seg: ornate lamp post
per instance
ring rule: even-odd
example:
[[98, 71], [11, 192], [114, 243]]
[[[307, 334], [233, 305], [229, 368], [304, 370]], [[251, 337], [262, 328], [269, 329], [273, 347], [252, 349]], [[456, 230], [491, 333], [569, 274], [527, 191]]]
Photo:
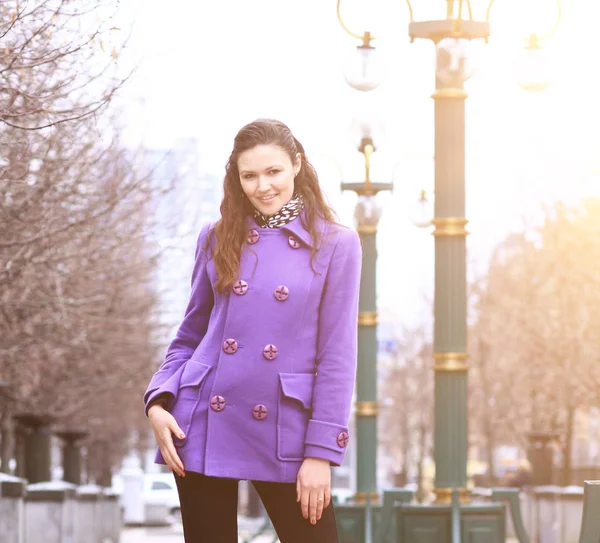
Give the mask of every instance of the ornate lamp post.
[[393, 187], [392, 183], [374, 183], [371, 179], [371, 158], [376, 149], [372, 137], [363, 133], [358, 150], [364, 155], [365, 177], [364, 182], [341, 184], [341, 189], [355, 191], [359, 197], [355, 210], [355, 218], [357, 229], [362, 241], [363, 249], [362, 269], [359, 302], [359, 319], [356, 416], [357, 476], [357, 492], [354, 502], [364, 504], [367, 500], [376, 502], [378, 498], [377, 487], [377, 417], [378, 413], [377, 392], [377, 318], [376, 293], [376, 239], [378, 223], [381, 215], [381, 210], [376, 200], [377, 193], [381, 191], [391, 191]]
[[[436, 504], [429, 506], [405, 505], [400, 510], [400, 532], [403, 541], [418, 541], [426, 532], [428, 540], [441, 542], [460, 537], [458, 515], [463, 515], [462, 537], [480, 537], [483, 530], [487, 541], [499, 543], [504, 540], [504, 507], [499, 505], [481, 507], [471, 504], [464, 504], [460, 511], [448, 505], [453, 494], [459, 494], [462, 502], [468, 502], [467, 479], [468, 432], [467, 425], [467, 375], [468, 371], [466, 347], [467, 333], [466, 270], [465, 167], [465, 82], [471, 75], [468, 50], [472, 39], [488, 39], [491, 2], [488, 7], [486, 21], [473, 20], [470, 0], [446, 0], [446, 19], [420, 22], [414, 22], [411, 2], [407, 0], [410, 14], [409, 35], [411, 39], [430, 39], [436, 46], [436, 88], [432, 97], [435, 103], [435, 193], [434, 218], [427, 226], [434, 225], [435, 249], [434, 345], [435, 397], [435, 484]], [[369, 44], [374, 37], [367, 31], [362, 38], [362, 47], [369, 45], [368, 54], [363, 54], [364, 64], [375, 58], [375, 48]], [[370, 90], [377, 85], [354, 83], [353, 87], [359, 90]], [[366, 82], [372, 73], [366, 65], [362, 69]], [[338, 17], [343, 28], [355, 37], [341, 20], [338, 0]], [[361, 453], [366, 454], [359, 448], [359, 467]]]

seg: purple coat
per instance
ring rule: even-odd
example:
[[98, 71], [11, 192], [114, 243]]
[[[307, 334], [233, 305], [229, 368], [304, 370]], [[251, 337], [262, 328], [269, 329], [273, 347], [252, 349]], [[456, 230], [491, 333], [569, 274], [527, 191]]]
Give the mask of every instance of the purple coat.
[[[348, 443], [348, 424], [356, 372], [358, 304], [362, 251], [359, 237], [354, 230], [322, 221], [319, 225], [325, 239], [312, 262], [317, 274], [311, 269], [310, 256], [311, 237], [298, 218], [277, 229], [259, 228], [252, 218], [248, 218], [248, 242], [242, 253], [239, 278], [228, 296], [215, 292], [216, 272], [209, 250], [202, 250], [209, 232], [209, 224], [203, 228], [198, 239], [190, 300], [183, 320], [161, 366], [152, 378], [144, 397], [146, 406], [160, 394], [168, 393], [168, 408], [186, 435], [183, 440], [174, 436], [174, 443], [186, 470], [219, 477], [295, 483], [303, 458], [310, 457], [326, 459], [334, 465], [342, 464]], [[155, 462], [165, 463], [158, 450]]]

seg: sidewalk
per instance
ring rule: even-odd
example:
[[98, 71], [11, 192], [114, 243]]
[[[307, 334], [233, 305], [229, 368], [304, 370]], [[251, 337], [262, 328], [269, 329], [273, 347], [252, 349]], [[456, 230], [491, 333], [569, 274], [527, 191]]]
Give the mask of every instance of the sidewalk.
[[[122, 537], [120, 543], [183, 543], [183, 533], [181, 525], [176, 525], [172, 527], [148, 528], [125, 528], [122, 533]], [[253, 543], [273, 543], [273, 535], [268, 536], [261, 536], [253, 540]], [[507, 539], [507, 543], [518, 543], [517, 539]], [[240, 537], [239, 543], [244, 543], [244, 539]]]
[[[181, 525], [175, 525], [171, 527], [143, 528], [125, 528], [122, 533], [121, 543], [183, 543], [183, 533]], [[252, 541], [254, 543], [273, 543], [273, 535], [261, 536]], [[506, 543], [518, 543], [517, 539], [508, 539]], [[245, 536], [244, 529], [240, 521], [240, 530]], [[244, 539], [240, 537], [239, 543], [244, 543]], [[256, 531], [253, 526], [252, 533]]]
[[[157, 527], [128, 527], [124, 528], [121, 534], [121, 543], [184, 543], [182, 525], [177, 523], [171, 526]], [[240, 536], [239, 543], [245, 543], [253, 534], [257, 533], [263, 524], [264, 519], [253, 519], [245, 517], [239, 517], [238, 522]], [[272, 531], [253, 540], [252, 543], [273, 543], [275, 536]]]

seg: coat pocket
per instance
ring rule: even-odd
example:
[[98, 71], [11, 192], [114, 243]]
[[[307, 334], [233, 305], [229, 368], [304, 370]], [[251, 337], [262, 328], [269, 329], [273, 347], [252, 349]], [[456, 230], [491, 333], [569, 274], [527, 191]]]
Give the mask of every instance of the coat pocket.
[[279, 460], [299, 461], [304, 459], [304, 443], [307, 429], [311, 414], [312, 399], [315, 380], [315, 374], [280, 373], [280, 386], [278, 404], [277, 437], [278, 435], [277, 452]]
[[174, 405], [170, 410], [171, 413], [186, 436], [183, 440], [173, 436], [173, 441], [176, 446], [180, 446], [184, 444], [187, 439], [193, 415], [200, 400], [203, 384], [207, 375], [211, 368], [209, 365], [190, 359], [186, 364], [182, 372], [178, 391]]

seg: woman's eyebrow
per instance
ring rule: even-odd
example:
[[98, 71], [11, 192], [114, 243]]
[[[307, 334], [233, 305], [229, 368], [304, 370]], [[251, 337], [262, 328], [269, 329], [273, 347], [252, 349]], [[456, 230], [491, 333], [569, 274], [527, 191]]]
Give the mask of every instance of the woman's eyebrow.
[[[265, 168], [265, 171], [273, 169], [281, 169], [283, 168], [279, 165], [272, 165]], [[256, 173], [254, 171], [250, 170], [242, 170], [241, 169], [240, 174], [252, 173]]]

